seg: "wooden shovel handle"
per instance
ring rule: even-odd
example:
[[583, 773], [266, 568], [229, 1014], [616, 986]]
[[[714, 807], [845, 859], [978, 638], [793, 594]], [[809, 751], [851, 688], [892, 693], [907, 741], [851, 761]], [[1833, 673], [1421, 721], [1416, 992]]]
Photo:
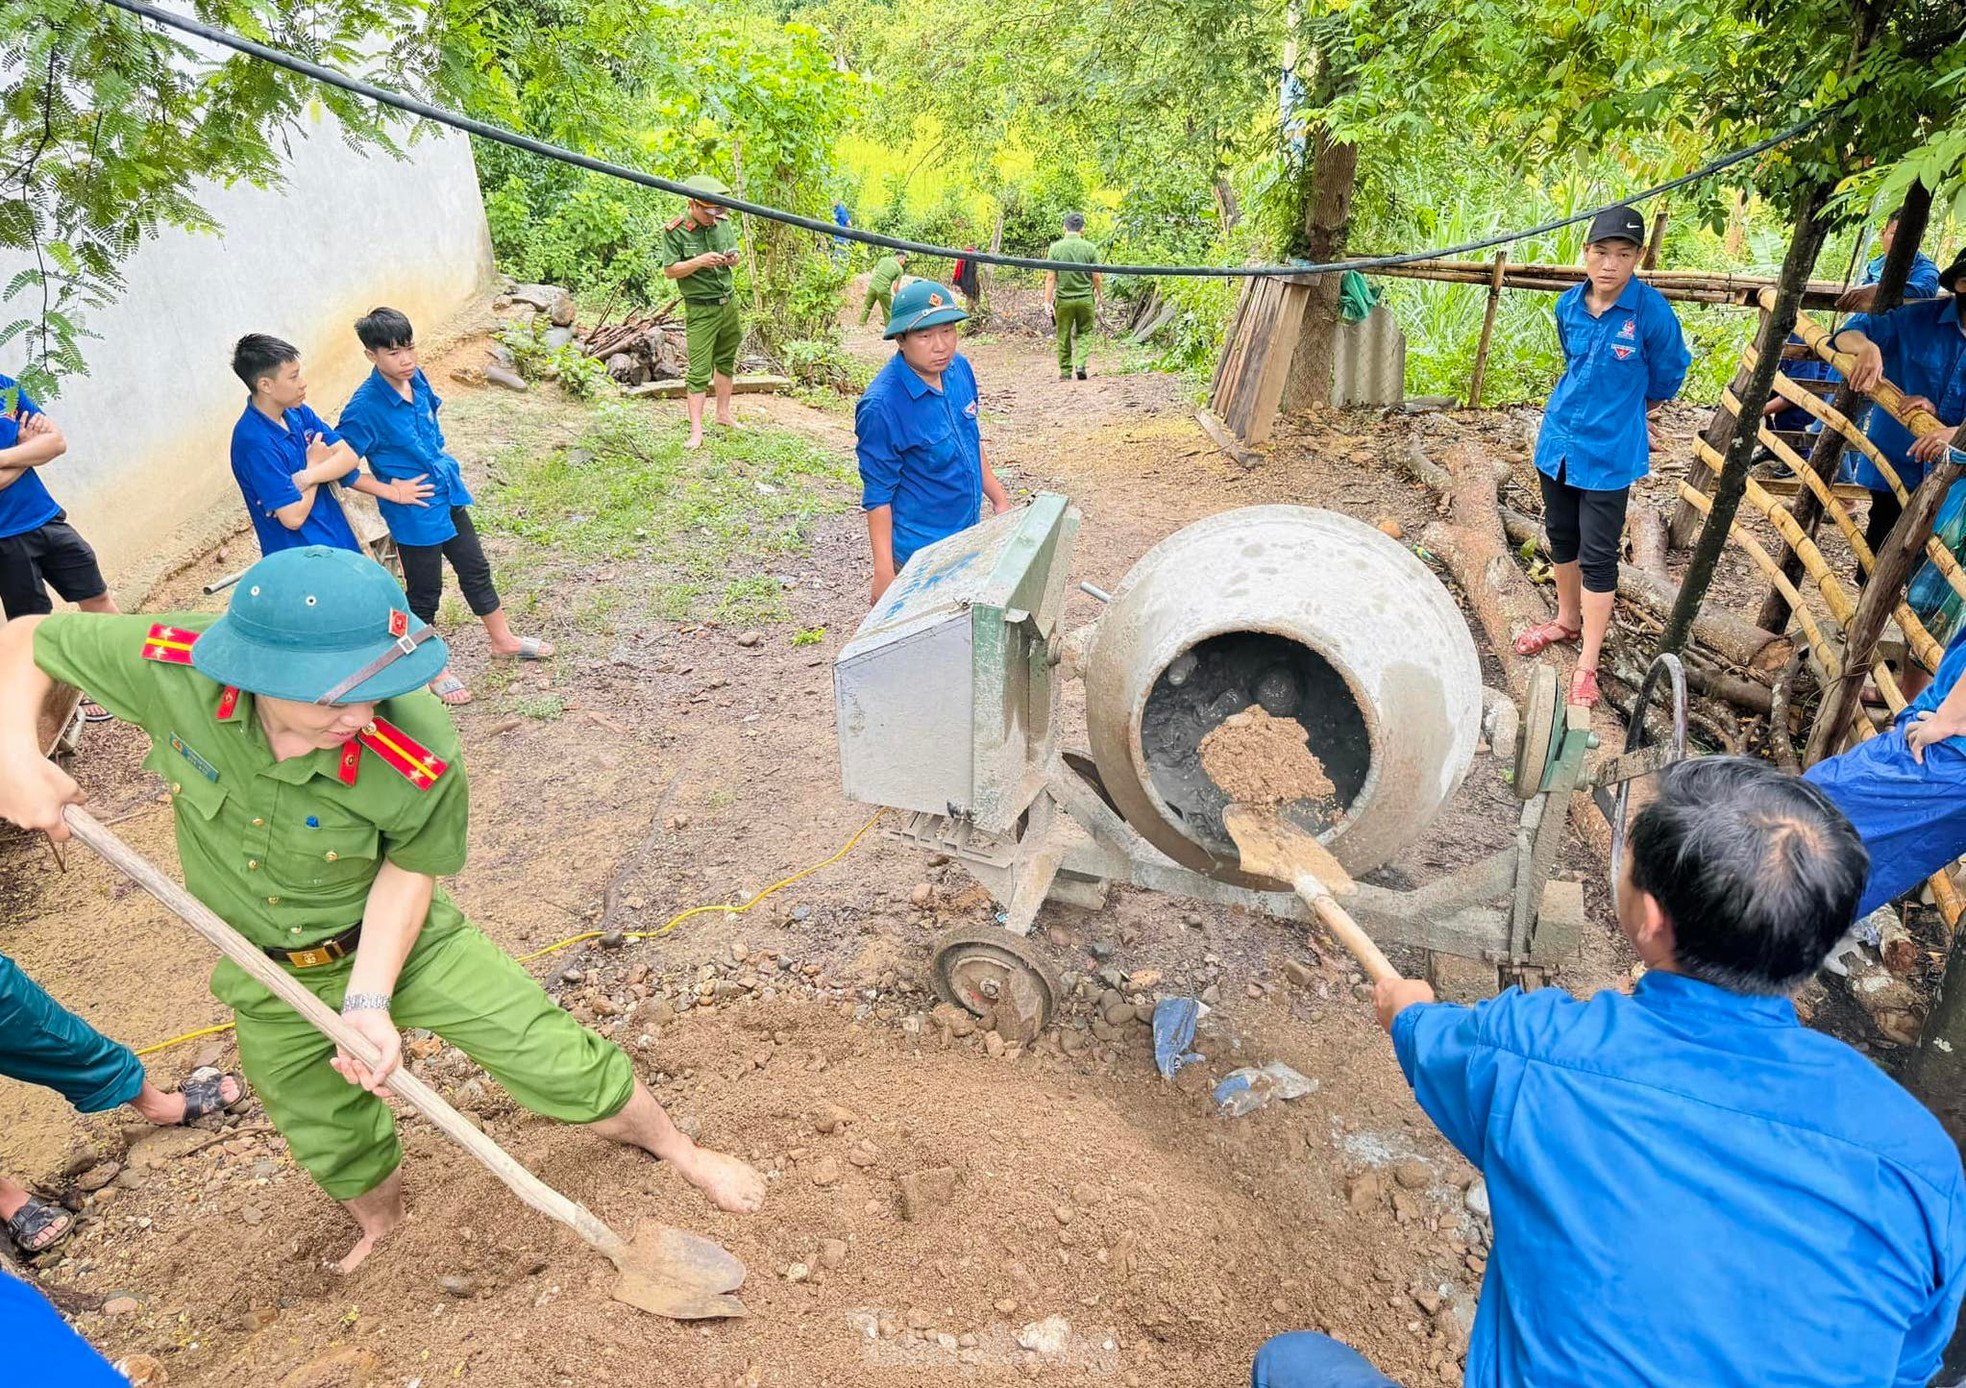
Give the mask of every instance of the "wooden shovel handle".
[[1338, 942], [1352, 955], [1373, 982], [1397, 980], [1402, 977], [1374, 942], [1339, 903], [1320, 879], [1309, 873], [1299, 873], [1293, 881], [1294, 888]]
[[[208, 942], [299, 1013], [307, 1021], [343, 1049], [369, 1064], [379, 1059], [374, 1047], [306, 988], [179, 885], [79, 807], [68, 806], [63, 814], [71, 832], [168, 908]], [[485, 1134], [472, 1125], [404, 1065], [388, 1076], [388, 1088], [496, 1175], [528, 1205], [575, 1231], [583, 1240], [618, 1263], [629, 1252], [625, 1242], [582, 1205], [545, 1184]]]

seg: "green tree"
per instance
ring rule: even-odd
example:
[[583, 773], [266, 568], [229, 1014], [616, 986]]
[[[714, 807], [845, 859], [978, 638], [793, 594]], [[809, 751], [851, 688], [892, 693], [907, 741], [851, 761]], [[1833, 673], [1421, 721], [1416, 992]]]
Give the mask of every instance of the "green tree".
[[[111, 302], [123, 287], [122, 267], [140, 243], [167, 228], [218, 231], [196, 191], [204, 180], [279, 188], [285, 141], [304, 131], [311, 111], [332, 113], [350, 142], [394, 153], [410, 128], [366, 102], [242, 56], [213, 57], [161, 29], [94, 0], [10, 0], [0, 32], [0, 230], [0, 256], [23, 267], [0, 290], [0, 344], [19, 365], [9, 369], [34, 393], [58, 395], [60, 377], [85, 372], [88, 315]], [[197, 17], [371, 80], [443, 87], [451, 76], [447, 33], [424, 24], [423, 6], [410, 0], [320, 0], [302, 7], [275, 0], [199, 0]]]

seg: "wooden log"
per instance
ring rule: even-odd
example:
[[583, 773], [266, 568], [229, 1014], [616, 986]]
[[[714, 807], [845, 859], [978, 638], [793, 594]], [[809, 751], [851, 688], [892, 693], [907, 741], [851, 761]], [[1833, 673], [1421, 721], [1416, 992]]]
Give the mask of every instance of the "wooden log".
[[1504, 250], [1496, 253], [1484, 310], [1484, 315], [1468, 390], [1468, 408], [1479, 409], [1486, 365], [1497, 314], [1508, 253]]
[[1771, 704], [1768, 713], [1771, 743], [1777, 765], [1791, 775], [1800, 775], [1803, 769], [1793, 742], [1790, 714], [1795, 683], [1799, 678], [1803, 662], [1803, 649], [1798, 647], [1776, 681], [1771, 693]]
[[1232, 461], [1245, 468], [1253, 468], [1262, 461], [1261, 456], [1242, 446], [1219, 420], [1207, 409], [1196, 410], [1196, 419], [1203, 431], [1219, 450]]
[[[1776, 284], [1772, 277], [1677, 270], [1640, 270], [1637, 276], [1670, 300], [1753, 306], [1758, 295]], [[1447, 283], [1488, 284], [1494, 271], [1491, 262], [1435, 259], [1365, 269], [1370, 276], [1414, 279]], [[1508, 267], [1503, 278], [1503, 288], [1558, 293], [1584, 281], [1582, 266], [1515, 262]], [[1838, 280], [1809, 280], [1804, 288], [1802, 302], [1806, 308], [1830, 310], [1846, 287]]]
[[[734, 378], [732, 389], [735, 394], [780, 393], [790, 390], [794, 384], [789, 378], [770, 375], [741, 375]], [[682, 398], [688, 391], [684, 380], [663, 380], [627, 388], [622, 391], [623, 396], [638, 398], [669, 399]]]
[[[1817, 654], [1827, 673], [1833, 676], [1837, 669], [1835, 648], [1794, 584], [1783, 575], [1780, 566], [1756, 538], [1736, 522], [1730, 526], [1729, 539], [1743, 550], [1785, 594], [1792, 604], [1796, 621], [1802, 626], [1811, 650]], [[1706, 495], [1682, 481], [1679, 494], [1704, 515], [1710, 514], [1712, 502]]]
[[1550, 617], [1548, 606], [1516, 562], [1501, 521], [1496, 474], [1491, 462], [1469, 445], [1459, 444], [1446, 450], [1446, 470], [1451, 478], [1449, 522], [1429, 525], [1422, 534], [1422, 544], [1442, 559], [1454, 574], [1487, 637], [1492, 652], [1503, 669], [1512, 695], [1520, 702], [1527, 698], [1534, 661], [1514, 653], [1515, 636]]
[[1658, 578], [1670, 582], [1667, 560], [1665, 525], [1659, 514], [1649, 506], [1642, 503], [1629, 509], [1627, 525], [1632, 544], [1632, 561], [1635, 566]]

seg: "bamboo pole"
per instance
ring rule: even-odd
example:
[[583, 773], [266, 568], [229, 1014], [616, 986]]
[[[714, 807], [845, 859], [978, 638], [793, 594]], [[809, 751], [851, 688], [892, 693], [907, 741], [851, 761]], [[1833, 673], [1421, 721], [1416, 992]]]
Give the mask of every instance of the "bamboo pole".
[[[1916, 438], [1935, 429], [1946, 428], [1930, 411], [1912, 405], [1911, 400], [1894, 383], [1881, 379], [1869, 393], [1871, 399], [1895, 418]], [[1832, 334], [1813, 320], [1798, 313], [1793, 331], [1804, 340], [1819, 357], [1833, 366], [1847, 378], [1856, 365], [1856, 358], [1850, 353], [1831, 348]], [[1772, 295], [1765, 290], [1760, 297], [1764, 310], [1772, 306]]]
[[[1798, 624], [1802, 626], [1810, 648], [1828, 676], [1833, 678], [1839, 668], [1835, 647], [1825, 633], [1800, 593], [1765, 548], [1737, 522], [1730, 526], [1729, 538], [1741, 548], [1791, 601]], [[1683, 481], [1679, 485], [1679, 495], [1701, 515], [1710, 514], [1712, 502], [1706, 494]]]
[[1486, 364], [1497, 314], [1507, 259], [1506, 249], [1495, 254], [1476, 355], [1474, 360], [1468, 392], [1468, 408], [1479, 409]]

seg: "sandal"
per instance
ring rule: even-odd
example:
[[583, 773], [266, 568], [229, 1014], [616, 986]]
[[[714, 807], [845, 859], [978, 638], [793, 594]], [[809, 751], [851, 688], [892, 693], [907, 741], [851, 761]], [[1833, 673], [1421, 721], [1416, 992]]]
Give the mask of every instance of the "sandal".
[[1534, 626], [1517, 637], [1514, 642], [1514, 650], [1518, 655], [1533, 656], [1553, 645], [1575, 642], [1581, 638], [1581, 629], [1566, 628], [1554, 619]]
[[[215, 1067], [205, 1066], [195, 1070], [179, 1084], [178, 1092], [185, 1100], [185, 1112], [178, 1126], [188, 1126], [207, 1115], [231, 1111], [244, 1103], [250, 1094], [241, 1075], [231, 1072], [222, 1072]], [[222, 1085], [228, 1077], [238, 1086], [238, 1097], [229, 1102], [225, 1100]]]
[[75, 1217], [67, 1211], [29, 1196], [18, 1212], [4, 1223], [4, 1228], [21, 1255], [32, 1257], [49, 1250], [61, 1243], [74, 1231]]
[[1579, 666], [1573, 674], [1569, 689], [1568, 704], [1588, 707], [1593, 707], [1600, 697], [1597, 669]]
[[113, 715], [102, 705], [85, 695], [80, 707], [83, 719], [87, 723], [100, 723], [113, 721]]
[[549, 660], [555, 651], [540, 639], [535, 637], [520, 638], [518, 651], [506, 653], [496, 653], [496, 658], [517, 660], [523, 662]]
[[460, 678], [453, 674], [447, 674], [435, 681], [429, 686], [430, 692], [448, 707], [457, 707], [472, 702], [474, 696], [468, 690]]

